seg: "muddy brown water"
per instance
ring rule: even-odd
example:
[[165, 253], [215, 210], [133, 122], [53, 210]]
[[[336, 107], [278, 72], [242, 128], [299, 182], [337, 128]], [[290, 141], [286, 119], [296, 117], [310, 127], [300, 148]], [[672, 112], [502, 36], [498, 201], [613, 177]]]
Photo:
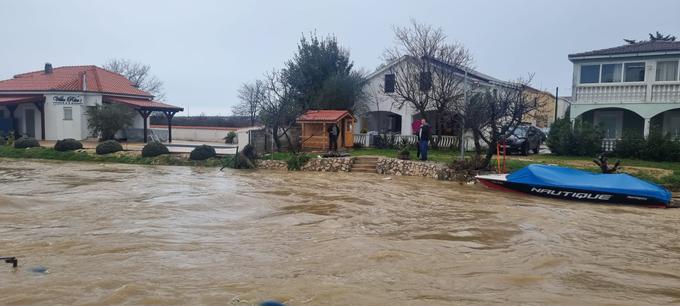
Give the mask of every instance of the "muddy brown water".
[[[206, 168], [164, 167], [0, 160], [0, 256], [18, 256], [20, 265], [15, 271], [7, 264], [0, 265], [0, 305], [48, 304], [79, 305], [125, 304], [132, 305], [251, 305], [270, 298], [292, 305], [486, 305], [490, 304], [555, 305], [671, 305], [680, 303], [680, 209], [654, 209], [570, 203], [494, 192], [485, 188], [427, 179], [346, 174], [227, 171]], [[30, 272], [33, 267], [47, 267], [48, 273]]]

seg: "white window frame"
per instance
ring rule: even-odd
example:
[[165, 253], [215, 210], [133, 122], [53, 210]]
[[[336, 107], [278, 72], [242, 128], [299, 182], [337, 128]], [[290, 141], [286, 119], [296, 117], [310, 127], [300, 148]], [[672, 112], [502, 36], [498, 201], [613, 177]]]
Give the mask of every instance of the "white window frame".
[[[629, 84], [641, 84], [645, 83], [648, 79], [649, 77], [647, 71], [647, 61], [642, 60], [638, 60], [636, 61], [631, 61], [623, 62], [622, 73], [623, 73], [622, 78], [622, 83]], [[626, 64], [631, 64], [633, 63], [643, 63], [643, 65], [644, 77], [642, 81], [626, 81]], [[653, 72], [656, 73], [656, 71]]]
[[[587, 85], [600, 84], [601, 82], [601, 80], [602, 64], [581, 64], [579, 67], [579, 75], [578, 73], [579, 83], [581, 85]], [[582, 70], [584, 66], [598, 66], [598, 78], [597, 82], [589, 83], [583, 83], [581, 78], [582, 76]]]
[[[73, 121], [73, 107], [63, 107], [63, 120], [66, 121]], [[67, 118], [66, 113], [67, 108], [69, 111], [70, 109], [70, 118]]]
[[[600, 78], [598, 84], [612, 84], [623, 83], [624, 73], [624, 63], [618, 62], [615, 62], [611, 63], [601, 63], [600, 66]], [[603, 81], [602, 75], [603, 77], [603, 66], [605, 65], [621, 65], [620, 81], [610, 82], [603, 82], [602, 79]]]
[[[680, 61], [671, 59], [667, 60], [656, 60], [655, 63], [655, 69], [654, 74], [655, 78], [654, 80], [655, 82], [664, 83], [670, 83], [679, 82], [680, 80]], [[675, 80], [667, 81], [661, 81], [656, 78], [658, 69], [658, 63], [660, 62], [674, 62], [678, 63], [678, 66], [676, 70], [676, 76]]]

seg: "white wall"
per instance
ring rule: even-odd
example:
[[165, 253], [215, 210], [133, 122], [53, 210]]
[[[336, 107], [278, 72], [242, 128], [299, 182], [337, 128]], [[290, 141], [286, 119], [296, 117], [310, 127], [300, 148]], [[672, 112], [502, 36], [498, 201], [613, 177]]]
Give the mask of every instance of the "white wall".
[[[87, 106], [101, 105], [102, 96], [98, 94], [68, 93], [54, 93], [45, 95], [46, 99], [45, 106], [45, 110], [46, 140], [58, 140], [68, 138], [73, 138], [79, 140], [87, 138], [91, 135], [87, 127]], [[54, 100], [54, 96], [74, 96], [82, 99], [82, 103], [78, 104], [63, 104]], [[64, 120], [64, 108], [71, 107], [72, 111], [72, 120]]]
[[[217, 142], [224, 143], [224, 139], [230, 131], [236, 132], [236, 129], [231, 130], [217, 129], [191, 128], [172, 126], [172, 136], [173, 140], [200, 141], [213, 142]], [[162, 130], [167, 131], [167, 126], [154, 125], [154, 130]], [[140, 120], [141, 122], [141, 115]]]
[[[384, 75], [391, 72], [385, 72], [370, 79], [364, 89], [367, 97], [365, 102], [369, 112], [378, 111], [386, 111], [401, 115], [402, 122], [401, 125], [401, 135], [411, 135], [412, 133], [411, 127], [412, 121], [412, 117], [416, 112], [407, 103], [399, 110], [394, 104], [394, 98], [384, 93], [383, 85], [384, 79]], [[369, 128], [362, 126], [361, 118], [366, 116], [362, 114], [358, 114], [357, 123], [355, 126], [354, 133], [359, 133], [362, 128]]]

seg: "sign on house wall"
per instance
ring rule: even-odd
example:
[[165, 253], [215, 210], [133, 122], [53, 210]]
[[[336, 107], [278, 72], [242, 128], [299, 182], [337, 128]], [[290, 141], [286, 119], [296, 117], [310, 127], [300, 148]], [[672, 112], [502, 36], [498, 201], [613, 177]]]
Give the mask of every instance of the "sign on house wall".
[[56, 96], [52, 96], [52, 103], [55, 105], [82, 105], [84, 100], [82, 96], [64, 95], [54, 95]]

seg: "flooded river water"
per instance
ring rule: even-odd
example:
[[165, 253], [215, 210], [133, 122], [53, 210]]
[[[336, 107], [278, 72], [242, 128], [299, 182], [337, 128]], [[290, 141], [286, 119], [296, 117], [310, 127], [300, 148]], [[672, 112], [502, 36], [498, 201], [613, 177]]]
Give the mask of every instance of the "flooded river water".
[[[20, 265], [15, 271], [9, 264], [0, 264], [0, 305], [44, 304], [90, 305], [113, 304], [146, 305], [249, 305], [273, 298], [289, 305], [461, 305], [516, 304], [531, 305], [671, 305], [680, 303], [680, 209], [648, 209], [571, 203], [494, 192], [475, 185], [461, 185], [427, 179], [339, 173], [218, 171], [211, 168], [161, 167], [79, 163], [33, 162], [0, 159], [0, 256], [18, 256]], [[48, 273], [31, 272], [36, 267], [47, 267]]]

